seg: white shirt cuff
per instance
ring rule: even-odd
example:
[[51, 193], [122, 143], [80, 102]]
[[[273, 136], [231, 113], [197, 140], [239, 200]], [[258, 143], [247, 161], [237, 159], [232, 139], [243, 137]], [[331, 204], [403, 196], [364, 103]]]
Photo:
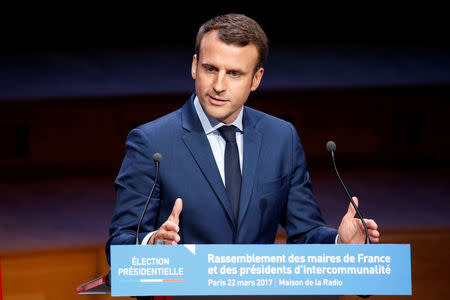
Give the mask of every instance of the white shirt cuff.
[[335, 240], [335, 244], [338, 244], [339, 233], [338, 235], [337, 233]]
[[148, 233], [144, 238], [141, 243], [141, 245], [147, 245], [148, 243], [148, 242], [152, 236], [156, 231], [155, 231]]

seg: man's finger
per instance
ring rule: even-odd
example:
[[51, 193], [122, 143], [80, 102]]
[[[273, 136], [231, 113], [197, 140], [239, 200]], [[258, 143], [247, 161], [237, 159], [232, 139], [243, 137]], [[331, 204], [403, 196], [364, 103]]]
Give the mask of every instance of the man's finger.
[[170, 220], [173, 222], [178, 225], [179, 223], [179, 215], [181, 214], [182, 208], [182, 200], [181, 198], [177, 198], [174, 205], [171, 213], [169, 219]]
[[366, 223], [368, 229], [374, 229], [374, 230], [378, 229], [378, 225], [376, 223], [373, 219], [364, 219]]
[[369, 236], [372, 243], [379, 243], [380, 239], [380, 233], [376, 230], [369, 230]]
[[[356, 216], [356, 211], [351, 202], [349, 204], [348, 210], [346, 214], [346, 217], [354, 218], [355, 214]], [[358, 198], [356, 197], [352, 197], [352, 198], [358, 208]]]
[[[374, 243], [378, 243], [380, 238], [380, 234], [376, 227], [378, 226], [376, 224], [373, 220], [369, 219], [364, 219], [368, 228], [368, 232], [370, 240]], [[364, 236], [365, 238], [365, 230], [363, 225], [361, 221], [359, 220], [358, 219], [358, 224], [360, 231]], [[375, 228], [371, 228], [371, 226], [375, 226]]]
[[179, 231], [179, 226], [175, 223], [169, 219], [161, 226], [161, 229], [168, 231], [180, 232]]
[[376, 230], [368, 230], [369, 234], [372, 239], [372, 237], [376, 238], [380, 237], [380, 233]]
[[157, 240], [174, 241], [177, 243], [180, 241], [180, 236], [176, 233], [172, 231], [159, 230], [161, 231], [159, 232], [158, 233], [156, 239]]
[[155, 244], [162, 245], [174, 245], [178, 244], [177, 242], [168, 240], [157, 240]]

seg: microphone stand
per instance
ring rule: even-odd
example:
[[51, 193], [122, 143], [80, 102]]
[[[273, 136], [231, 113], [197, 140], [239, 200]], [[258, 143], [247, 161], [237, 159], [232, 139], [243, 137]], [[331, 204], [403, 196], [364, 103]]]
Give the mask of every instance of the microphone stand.
[[331, 152], [332, 161], [334, 169], [335, 172], [342, 186], [350, 201], [363, 225], [365, 232], [366, 235], [366, 239], [365, 244], [371, 244], [368, 232], [367, 226], [362, 215], [357, 206], [353, 200], [349, 192], [340, 176], [336, 166], [334, 152], [336, 148], [336, 146], [334, 142], [330, 141], [327, 144], [327, 150]]

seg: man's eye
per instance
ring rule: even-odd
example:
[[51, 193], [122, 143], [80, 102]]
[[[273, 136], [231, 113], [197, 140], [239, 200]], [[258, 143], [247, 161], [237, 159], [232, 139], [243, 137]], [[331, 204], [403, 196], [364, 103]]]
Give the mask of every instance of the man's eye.
[[205, 69], [209, 72], [214, 72], [215, 70], [215, 68], [213, 67], [208, 67]]
[[232, 77], [239, 77], [240, 75], [240, 73], [238, 72], [232, 72], [230, 73]]

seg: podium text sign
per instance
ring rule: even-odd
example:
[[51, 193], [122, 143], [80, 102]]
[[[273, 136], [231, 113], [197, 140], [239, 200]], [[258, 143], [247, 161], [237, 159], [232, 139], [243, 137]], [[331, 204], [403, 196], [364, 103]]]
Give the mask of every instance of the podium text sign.
[[375, 245], [155, 245], [151, 246], [131, 245], [111, 245], [111, 296], [182, 295], [347, 295], [351, 294], [364, 295], [411, 295], [411, 286], [410, 245], [379, 244]]

